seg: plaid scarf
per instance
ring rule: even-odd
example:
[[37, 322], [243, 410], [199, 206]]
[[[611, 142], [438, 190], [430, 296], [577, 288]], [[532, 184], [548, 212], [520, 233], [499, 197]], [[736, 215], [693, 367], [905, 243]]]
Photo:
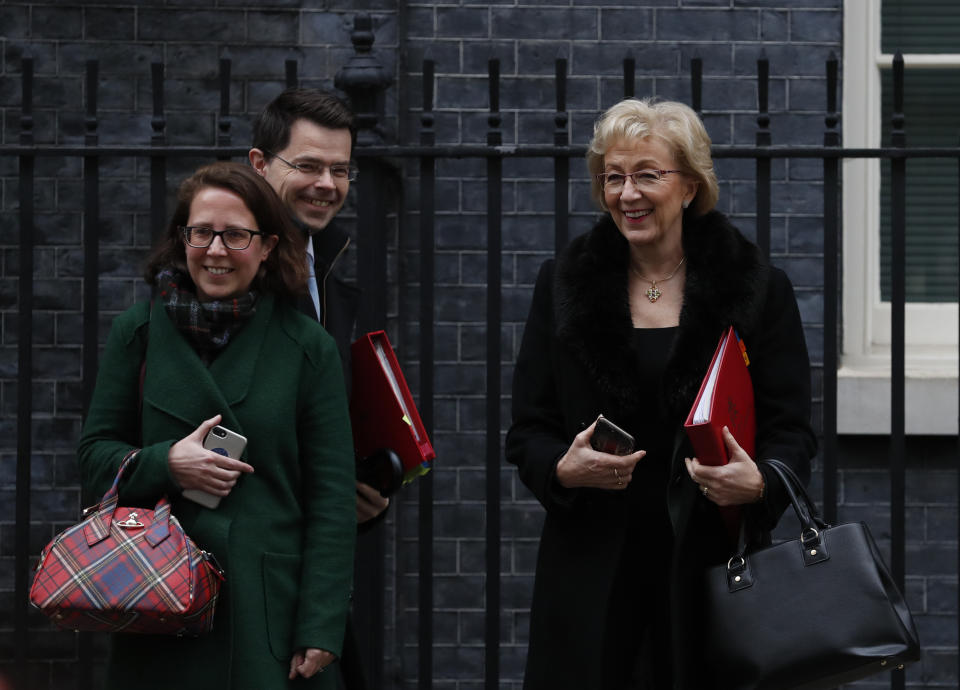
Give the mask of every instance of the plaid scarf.
[[251, 291], [240, 297], [229, 300], [217, 300], [205, 303], [200, 302], [192, 288], [192, 282], [186, 274], [168, 267], [157, 274], [156, 283], [159, 297], [162, 301], [169, 317], [205, 363], [209, 364], [228, 343], [233, 335], [252, 317], [256, 310], [257, 292]]

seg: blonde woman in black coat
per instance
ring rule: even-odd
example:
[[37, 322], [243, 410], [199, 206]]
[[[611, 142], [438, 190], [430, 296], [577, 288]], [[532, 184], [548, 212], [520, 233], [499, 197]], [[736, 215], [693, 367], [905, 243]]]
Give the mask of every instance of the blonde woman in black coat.
[[[710, 139], [695, 112], [680, 103], [630, 100], [613, 105], [597, 122], [588, 155], [594, 198], [607, 213], [591, 231], [575, 239], [556, 262], [548, 260], [540, 271], [514, 374], [512, 422], [505, 455], [546, 510], [536, 573], [524, 689], [533, 690], [709, 689], [712, 680], [699, 661], [697, 582], [705, 566], [727, 560], [730, 547], [717, 506], [739, 505], [753, 529], [768, 533], [786, 507], [787, 498], [775, 475], [764, 467], [763, 459], [780, 458], [806, 480], [817, 443], [810, 426], [809, 361], [794, 292], [784, 272], [767, 264], [757, 248], [714, 209], [719, 191], [710, 156]], [[732, 323], [738, 330], [750, 355], [757, 414], [756, 457], [751, 457], [728, 435], [731, 463], [717, 468], [699, 464], [681, 428], [721, 335]], [[637, 438], [637, 452], [623, 457], [593, 451], [589, 442], [600, 412]]]

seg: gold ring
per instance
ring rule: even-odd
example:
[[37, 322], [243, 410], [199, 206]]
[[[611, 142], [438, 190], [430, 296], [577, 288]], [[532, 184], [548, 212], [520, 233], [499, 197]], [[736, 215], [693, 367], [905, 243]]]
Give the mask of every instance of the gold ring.
[[707, 497], [708, 493], [708, 487], [704, 485], [701, 485], [700, 489], [704, 497]]
[[618, 486], [622, 486], [623, 484], [622, 479], [618, 472], [617, 468], [613, 468], [614, 473], [616, 477]]

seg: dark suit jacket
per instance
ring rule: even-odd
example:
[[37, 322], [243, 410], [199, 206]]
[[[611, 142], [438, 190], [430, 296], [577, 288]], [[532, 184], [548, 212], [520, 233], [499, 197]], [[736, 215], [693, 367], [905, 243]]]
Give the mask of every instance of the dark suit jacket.
[[[330, 223], [326, 228], [312, 235], [316, 281], [323, 315], [320, 322], [336, 342], [342, 361], [345, 380], [349, 396], [351, 378], [350, 361], [350, 346], [355, 337], [355, 331], [359, 308], [360, 292], [358, 288], [343, 281], [334, 272], [335, 266], [342, 258], [350, 243], [349, 235], [337, 227], [334, 223]], [[305, 314], [317, 321], [317, 315], [310, 295], [302, 296], [298, 305]]]
[[[115, 319], [102, 357], [95, 392], [77, 451], [83, 485], [92, 495], [102, 495], [113, 480], [121, 459], [133, 446], [142, 448], [120, 490], [121, 505], [151, 505], [166, 493], [185, 530], [202, 548], [211, 551], [227, 571], [212, 635], [195, 639], [115, 634], [107, 681], [108, 688], [286, 688], [291, 652], [305, 646], [340, 652], [351, 588], [356, 527], [354, 501], [352, 440], [340, 364], [333, 339], [314, 322], [268, 295], [260, 297], [255, 315], [207, 368], [168, 317], [161, 302], [138, 304]], [[255, 467], [213, 511], [183, 499], [168, 470], [167, 455], [171, 445], [219, 412], [223, 425], [249, 438], [244, 460]], [[301, 687], [334, 688], [334, 673], [299, 681]], [[138, 414], [139, 374], [146, 347], [142, 415]]]
[[[808, 358], [796, 302], [787, 276], [763, 262], [759, 251], [715, 211], [701, 218], [685, 218], [683, 241], [687, 262], [687, 278], [679, 327], [659, 390], [639, 390], [627, 291], [628, 245], [608, 215], [587, 235], [575, 239], [557, 262], [547, 261], [539, 275], [514, 374], [513, 421], [506, 440], [506, 459], [517, 466], [522, 480], [546, 509], [533, 598], [525, 689], [578, 690], [601, 687], [603, 648], [610, 592], [624, 542], [625, 503], [622, 492], [562, 488], [555, 480], [555, 466], [576, 435], [602, 412], [631, 430], [629, 420], [661, 410], [675, 434], [670, 483], [665, 497], [675, 535], [673, 553], [650, 553], [650, 568], [663, 570], [663, 589], [650, 597], [670, 597], [673, 666], [677, 688], [710, 688], [709, 677], [699, 676], [697, 625], [697, 580], [705, 565], [730, 556], [715, 505], [703, 499], [684, 468], [683, 457], [693, 455], [681, 427], [722, 332], [730, 323], [738, 327], [751, 357], [758, 418], [757, 459], [780, 457], [806, 479], [816, 442], [810, 426], [810, 379]], [[754, 523], [764, 529], [772, 528], [788, 501], [772, 473], [764, 471], [768, 489], [764, 502], [748, 508]]]

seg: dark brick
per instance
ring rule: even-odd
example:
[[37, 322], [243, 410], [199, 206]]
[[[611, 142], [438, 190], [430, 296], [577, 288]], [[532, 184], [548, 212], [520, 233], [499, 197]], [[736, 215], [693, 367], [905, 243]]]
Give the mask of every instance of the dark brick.
[[518, 216], [503, 218], [503, 249], [518, 250], [534, 250], [552, 245], [554, 228], [550, 220], [542, 215]]
[[135, 39], [135, 10], [131, 8], [109, 8], [87, 7], [84, 11], [84, 37], [89, 40], [117, 40], [126, 41]]
[[99, 73], [102, 77], [118, 75], [133, 76], [140, 76], [149, 80], [151, 72], [151, 62], [160, 61], [162, 55], [161, 48], [158, 44], [112, 41], [101, 43], [62, 43], [59, 50], [61, 70], [84, 75], [88, 59], [97, 59], [99, 63]]
[[[300, 23], [298, 13], [289, 11], [251, 11], [246, 14], [248, 38], [257, 42], [272, 42], [293, 44], [298, 42]], [[341, 42], [343, 38], [338, 38], [335, 42]], [[315, 18], [318, 15], [307, 15]]]
[[[747, 8], [750, 7], [775, 7], [779, 8], [784, 6], [783, 0], [734, 0], [734, 6]], [[803, 0], [802, 5], [806, 8], [833, 8], [838, 9], [842, 7], [843, 0]]]
[[[490, 59], [499, 59], [501, 75], [514, 75], [519, 71], [527, 74], [549, 73], [545, 65], [550, 61], [545, 59], [534, 64], [525, 62], [524, 54], [529, 45], [523, 44], [517, 45], [515, 41], [503, 41], [493, 39], [480, 42], [462, 42], [462, 72], [467, 74], [472, 73], [488, 73]], [[444, 49], [451, 49], [456, 44], [434, 44], [442, 50], [434, 58], [438, 71], [448, 71], [456, 66], [459, 58], [452, 55], [442, 63], [440, 58], [444, 56]], [[519, 51], [520, 57], [516, 57]]]
[[35, 348], [33, 352], [33, 376], [38, 377], [50, 378], [65, 377], [79, 377], [82, 373], [79, 349], [53, 348]]
[[654, 11], [650, 9], [631, 8], [625, 9], [602, 8], [600, 12], [600, 41], [607, 41], [621, 40], [630, 41], [650, 40], [653, 36]]
[[951, 614], [955, 615], [957, 612], [957, 584], [955, 580], [951, 581], [949, 579], [929, 578], [926, 581], [927, 585], [926, 590], [927, 611], [940, 614]]
[[460, 431], [486, 431], [488, 424], [486, 417], [486, 411], [487, 403], [485, 398], [477, 398], [473, 399], [461, 398], [458, 407], [458, 420], [457, 429]]
[[790, 14], [791, 41], [802, 42], [810, 42], [836, 44], [839, 38], [843, 36], [843, 17], [840, 12], [832, 11], [809, 11], [793, 10]]
[[[786, 74], [793, 76], [824, 76], [826, 60], [831, 52], [837, 53], [839, 44], [829, 46], [782, 44], [769, 44], [762, 47], [769, 61], [771, 76]], [[756, 73], [757, 60], [760, 54], [761, 46], [745, 45], [738, 48], [735, 54], [735, 70], [739, 73], [747, 74]]]
[[801, 317], [804, 323], [823, 323], [823, 297], [822, 292], [816, 292], [798, 291], [796, 295]]
[[436, 393], [441, 394], [458, 394], [463, 395], [482, 394], [485, 389], [485, 372], [483, 367], [462, 363], [455, 365], [438, 364], [435, 370], [436, 384]]
[[598, 13], [593, 10], [570, 8], [505, 8], [493, 7], [492, 12], [492, 33], [499, 38], [527, 39], [532, 36], [540, 36], [548, 26], [551, 34], [564, 36], [569, 40], [596, 40], [598, 36]]
[[[791, 112], [808, 111], [814, 112], [821, 118], [826, 117], [823, 108], [826, 102], [827, 90], [827, 83], [825, 79], [811, 78], [792, 79], [788, 80], [788, 95]], [[821, 126], [825, 131], [826, 127], [823, 119], [820, 119]]]
[[141, 40], [181, 41], [188, 40], [211, 42], [239, 42], [246, 40], [244, 14], [236, 11], [223, 11], [191, 10], [185, 13], [178, 10], [155, 10], [151, 9], [138, 12], [138, 35]]
[[[667, 46], [649, 46], [626, 43], [605, 42], [576, 44], [574, 48], [571, 63], [571, 71], [575, 74], [592, 74], [623, 75], [623, 60], [631, 55], [635, 61], [635, 74], [640, 77], [647, 75], [678, 75], [679, 61], [679, 47], [671, 45]], [[649, 95], [640, 90], [638, 96]], [[608, 107], [614, 103], [605, 103], [603, 107]], [[688, 72], [688, 67], [683, 71]]]
[[933, 615], [925, 615], [915, 617], [918, 636], [923, 640], [923, 644], [930, 647], [957, 646], [957, 629], [955, 616]]
[[[436, 24], [438, 32], [445, 37], [456, 38], [484, 38], [490, 34], [489, 15], [488, 10], [484, 8], [457, 8], [437, 7], [436, 12]], [[493, 32], [503, 38], [514, 38], [511, 35]]]
[[481, 576], [439, 576], [434, 578], [434, 605], [438, 609], [483, 608], [483, 589]]
[[29, 10], [29, 6], [25, 5], [12, 6], [12, 5], [0, 6], [0, 26], [4, 26], [3, 33], [5, 38], [23, 38], [29, 35], [30, 31]]
[[[571, 47], [568, 41], [554, 41], [544, 40], [533, 42], [521, 41], [516, 45], [515, 50], [517, 55], [516, 66], [516, 72], [520, 75], [524, 76], [541, 75], [553, 77], [556, 73], [556, 61], [561, 58], [567, 60], [568, 66], [568, 73], [571, 60]], [[568, 89], [568, 95], [573, 92]], [[503, 73], [508, 73], [505, 68]]]
[[707, 40], [728, 42], [756, 40], [759, 34], [759, 21], [756, 13], [739, 11], [706, 9], [697, 11], [691, 10], [665, 10], [657, 10], [656, 21], [656, 38], [660, 41], [683, 41], [692, 36], [701, 41]]
[[82, 10], [78, 7], [50, 7], [34, 6], [32, 13], [32, 35], [41, 35], [49, 39], [77, 39], [81, 37], [83, 32]]
[[[422, 77], [421, 69], [424, 60], [429, 59], [434, 61], [436, 72], [448, 72], [460, 69], [460, 42], [411, 40], [407, 47], [407, 59], [410, 71], [415, 74], [414, 81], [418, 83]], [[490, 47], [490, 41], [481, 43], [468, 43], [462, 46], [463, 56], [463, 72], [477, 72], [485, 69], [491, 50], [501, 57], [502, 69], [508, 72], [513, 72], [512, 68], [508, 70], [506, 60], [507, 49], [512, 44], [508, 42], [502, 42], [503, 49]], [[422, 104], [422, 97], [410, 98], [412, 104]], [[494, 42], [496, 46], [502, 45]]]
[[406, 16], [408, 36], [412, 38], [433, 38], [436, 34], [436, 10], [432, 7], [415, 7], [409, 8]]
[[691, 70], [691, 60], [697, 57], [701, 59], [704, 77], [727, 76], [733, 74], [733, 63], [734, 47], [730, 45], [711, 43], [684, 43], [679, 45], [680, 65], [680, 73], [689, 75]]
[[534, 181], [517, 181], [517, 189], [518, 211], [526, 213], [552, 213], [555, 200], [555, 185], [552, 181], [548, 182]]
[[[477, 212], [482, 213], [486, 212], [488, 205], [488, 195], [487, 180], [482, 180], [465, 182], [462, 187], [462, 210], [466, 212]], [[516, 189], [513, 184], [503, 184], [501, 188], [501, 207], [504, 212], [513, 212], [517, 210]], [[484, 224], [481, 231], [485, 233], [486, 225]]]

